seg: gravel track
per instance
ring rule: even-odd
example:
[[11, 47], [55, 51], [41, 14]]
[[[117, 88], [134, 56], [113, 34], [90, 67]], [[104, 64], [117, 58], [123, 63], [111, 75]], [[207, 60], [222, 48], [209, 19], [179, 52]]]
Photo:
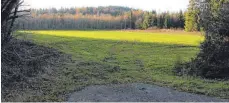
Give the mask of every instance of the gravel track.
[[68, 99], [69, 102], [229, 102], [229, 100], [227, 99], [221, 99], [213, 97], [209, 97], [204, 95], [192, 94], [193, 93], [180, 92], [169, 88], [156, 86], [156, 85], [145, 84], [139, 83], [135, 83], [131, 84], [125, 84], [105, 85], [99, 85], [91, 86], [87, 87], [80, 91], [75, 92], [70, 95]]

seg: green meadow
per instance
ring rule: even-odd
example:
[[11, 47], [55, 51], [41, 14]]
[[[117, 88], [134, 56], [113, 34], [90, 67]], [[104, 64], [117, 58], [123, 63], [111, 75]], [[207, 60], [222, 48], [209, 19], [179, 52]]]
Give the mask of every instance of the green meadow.
[[21, 31], [17, 32], [19, 39], [24, 39], [32, 41], [39, 45], [41, 45], [53, 48], [71, 56], [72, 62], [65, 62], [64, 67], [57, 68], [57, 72], [54, 76], [59, 77], [52, 80], [56, 82], [43, 83], [46, 90], [46, 95], [34, 97], [40, 100], [52, 100], [61, 101], [65, 100], [65, 96], [61, 97], [60, 94], [64, 95], [76, 90], [79, 90], [88, 85], [105, 84], [130, 83], [135, 82], [153, 84], [170, 87], [178, 90], [224, 98], [229, 98], [229, 81], [222, 81], [208, 80], [197, 77], [185, 76], [176, 76], [173, 72], [174, 65], [178, 62], [187, 62], [194, 58], [199, 51], [199, 45], [204, 39], [203, 35], [184, 32], [180, 33], [172, 32], [148, 32], [126, 31], [64, 31], [59, 30], [55, 31], [47, 30], [48, 31], [41, 30], [43, 31]]

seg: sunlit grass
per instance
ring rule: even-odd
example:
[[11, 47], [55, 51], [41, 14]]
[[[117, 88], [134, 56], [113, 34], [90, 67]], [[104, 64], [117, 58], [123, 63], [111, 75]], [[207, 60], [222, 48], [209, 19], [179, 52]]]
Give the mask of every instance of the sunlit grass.
[[41, 34], [57, 36], [70, 37], [74, 37], [91, 38], [96, 39], [115, 40], [127, 41], [146, 42], [162, 43], [169, 44], [174, 44], [191, 45], [196, 46], [200, 44], [200, 42], [204, 39], [202, 35], [193, 35], [190, 33], [178, 33], [180, 34], [174, 33], [175, 34], [169, 33], [153, 33], [135, 32], [117, 31], [53, 31], [49, 30], [51, 31], [28, 31], [26, 32], [31, 32], [35, 34]]

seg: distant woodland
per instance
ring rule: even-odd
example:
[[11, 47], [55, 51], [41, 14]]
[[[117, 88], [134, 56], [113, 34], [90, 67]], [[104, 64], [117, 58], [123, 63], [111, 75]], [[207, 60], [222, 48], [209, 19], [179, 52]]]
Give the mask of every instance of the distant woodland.
[[134, 9], [126, 7], [114, 6], [108, 6], [106, 7], [93, 7], [71, 8], [65, 8], [57, 9], [53, 8], [47, 9], [31, 9], [31, 17], [22, 18], [17, 20], [16, 27], [17, 29], [28, 30], [38, 30], [42, 29], [44, 30], [49, 29], [53, 30], [52, 29], [56, 30], [61, 29], [63, 30], [68, 29], [68, 30], [75, 29], [83, 30], [84, 29], [88, 30], [91, 29], [91, 30], [96, 29], [107, 29], [105, 30], [114, 29], [140, 29], [157, 28], [161, 29], [163, 28], [168, 29], [172, 28], [175, 29], [180, 28], [184, 28], [185, 17], [185, 13], [181, 11], [179, 12], [161, 12], [159, 13], [154, 10], [150, 11], [145, 11], [138, 9]]

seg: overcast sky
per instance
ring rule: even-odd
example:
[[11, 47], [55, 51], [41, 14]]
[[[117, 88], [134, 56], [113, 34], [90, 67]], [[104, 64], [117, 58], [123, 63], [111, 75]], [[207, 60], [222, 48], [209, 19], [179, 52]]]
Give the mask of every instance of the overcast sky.
[[103, 6], [124, 6], [129, 7], [146, 10], [150, 10], [165, 11], [175, 11], [184, 10], [187, 8], [188, 2], [190, 0], [24, 0], [26, 4], [30, 5], [31, 8], [52, 8], [52, 7], [56, 8], [67, 7], [67, 8], [74, 7], [89, 7], [94, 6], [92, 7]]

